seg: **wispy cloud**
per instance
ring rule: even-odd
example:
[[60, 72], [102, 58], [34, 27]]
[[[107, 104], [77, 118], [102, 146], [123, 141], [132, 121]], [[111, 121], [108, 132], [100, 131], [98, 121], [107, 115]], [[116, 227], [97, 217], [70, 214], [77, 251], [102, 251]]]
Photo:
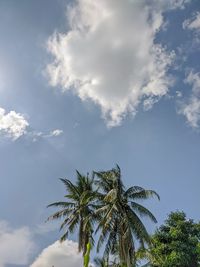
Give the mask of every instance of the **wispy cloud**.
[[193, 0], [171, 0], [167, 1], [163, 0], [159, 0], [158, 2], [162, 2], [165, 6], [166, 4], [168, 8], [171, 9], [178, 9], [176, 8], [184, 9], [186, 5], [192, 1]]
[[194, 45], [199, 45], [200, 43], [200, 12], [197, 12], [193, 14], [191, 18], [188, 19], [183, 22], [183, 29], [186, 29], [192, 31], [194, 35], [193, 42]]
[[67, 17], [70, 25], [70, 30], [65, 33], [56, 33], [48, 39], [48, 50], [54, 57], [54, 61], [48, 65], [47, 70], [51, 85], [61, 87], [62, 91], [73, 90], [75, 94], [83, 100], [88, 99], [99, 105], [102, 111], [102, 115], [108, 126], [115, 126], [120, 124], [125, 116], [130, 113], [135, 116], [139, 104], [143, 104], [146, 111], [150, 109], [160, 98], [168, 93], [169, 89], [173, 82], [173, 78], [168, 75], [168, 70], [172, 64], [175, 56], [173, 51], [168, 51], [160, 44], [155, 42], [157, 34], [165, 23], [163, 19], [163, 12], [170, 9], [183, 8], [190, 0], [151, 1], [105, 0], [98, 1], [90, 0], [78, 0], [74, 6], [68, 9]]
[[41, 138], [45, 138], [43, 139], [48, 138], [57, 137], [63, 134], [64, 133], [63, 130], [59, 129], [54, 129], [56, 130], [53, 130], [49, 132], [45, 133], [45, 132], [38, 131], [40, 132], [34, 131], [30, 131], [28, 134], [28, 136], [33, 140], [31, 141], [35, 142], [41, 139]]
[[44, 234], [52, 232], [58, 229], [58, 225], [54, 222], [49, 223], [48, 224], [46, 223], [38, 224], [34, 230], [33, 231], [34, 234], [37, 235], [44, 235]]
[[193, 71], [190, 71], [185, 80], [185, 83], [190, 84], [188, 85], [192, 86], [192, 92], [189, 98], [189, 100], [181, 104], [179, 111], [179, 113], [184, 115], [186, 117], [188, 124], [194, 128], [198, 128], [199, 127], [200, 117], [200, 73], [196, 73], [192, 70]]
[[28, 264], [29, 258], [35, 250], [35, 245], [32, 239], [32, 236], [29, 228], [27, 227], [23, 227], [15, 229], [13, 229], [9, 226], [7, 222], [3, 221], [0, 221], [0, 267], [5, 267], [7, 264], [24, 265]]
[[61, 135], [63, 132], [64, 131], [60, 129], [56, 129], [52, 131], [51, 131], [49, 135], [50, 137], [57, 136]]
[[65, 266], [72, 267], [77, 267], [82, 266], [82, 256], [78, 251], [78, 247], [77, 243], [74, 242], [69, 240], [64, 241], [66, 242], [61, 243], [58, 241], [46, 248], [45, 248], [35, 261], [29, 266], [32, 267], [48, 267], [52, 266], [67, 267]]
[[17, 111], [10, 111], [6, 113], [6, 110], [2, 108], [0, 108], [0, 133], [5, 135], [9, 137], [13, 140], [15, 140], [22, 136], [22, 135], [26, 134], [27, 130], [27, 128], [29, 125], [28, 121], [25, 119], [24, 115], [21, 114], [16, 112]]
[[186, 29], [200, 31], [200, 12], [196, 12], [192, 17], [193, 18], [188, 19], [183, 22], [183, 28]]

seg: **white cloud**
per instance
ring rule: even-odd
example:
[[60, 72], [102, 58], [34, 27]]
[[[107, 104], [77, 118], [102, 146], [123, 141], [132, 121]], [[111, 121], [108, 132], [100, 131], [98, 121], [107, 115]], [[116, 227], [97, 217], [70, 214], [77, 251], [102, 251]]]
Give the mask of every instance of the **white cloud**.
[[177, 98], [181, 98], [183, 95], [181, 91], [177, 90], [176, 92], [176, 96]]
[[200, 31], [200, 12], [196, 12], [192, 18], [190, 19], [185, 20], [183, 23], [183, 28], [186, 29]]
[[189, 103], [185, 104], [181, 109], [180, 112], [181, 113], [185, 116], [190, 126], [194, 127], [192, 128], [197, 128], [199, 127], [200, 113], [200, 99], [196, 97], [191, 97]]
[[2, 133], [11, 138], [14, 140], [18, 139], [18, 138], [26, 133], [27, 128], [29, 125], [28, 121], [27, 121], [23, 115], [14, 111], [9, 111], [11, 112], [6, 113], [5, 109], [1, 108], [0, 109], [0, 133]]
[[77, 0], [75, 6], [68, 8], [68, 18], [70, 26], [70, 30], [66, 33], [56, 33], [48, 39], [48, 49], [54, 58], [54, 62], [48, 65], [47, 70], [50, 80], [51, 86], [60, 86], [63, 91], [71, 90], [84, 101], [88, 99], [99, 105], [102, 111], [102, 115], [106, 121], [108, 126], [114, 126], [119, 125], [124, 117], [129, 113], [134, 115], [137, 111], [138, 106], [141, 102], [148, 109], [163, 96], [167, 94], [170, 86], [173, 82], [171, 78], [167, 75], [168, 69], [172, 64], [174, 56], [174, 52], [167, 52], [165, 48], [155, 42], [156, 33], [161, 29], [164, 24], [162, 13], [167, 9], [184, 8], [185, 4], [189, 2], [188, 0], [173, 0], [169, 1], [161, 0], [154, 1], [106, 0]]
[[198, 47], [200, 43], [200, 12], [196, 12], [196, 14], [195, 12], [191, 18], [184, 21], [183, 24], [183, 29], [187, 29], [193, 32], [194, 36], [194, 37], [192, 41], [194, 48], [197, 44]]
[[0, 267], [5, 267], [7, 263], [8, 264], [24, 265], [28, 263], [29, 257], [31, 255], [35, 248], [34, 242], [32, 241], [32, 237], [29, 228], [25, 227], [14, 229], [10, 228], [6, 221], [0, 221]]
[[6, 110], [0, 107], [0, 134], [2, 134], [2, 135], [10, 138], [14, 141], [18, 139], [20, 137], [24, 135], [27, 135], [27, 137], [33, 139], [31, 140], [36, 141], [40, 138], [47, 138], [60, 136], [63, 132], [63, 130], [59, 129], [55, 129], [47, 133], [42, 132], [38, 131], [34, 131], [28, 130], [29, 123], [22, 114], [18, 113], [15, 111], [10, 111], [6, 113]]
[[63, 130], [59, 129], [54, 129], [56, 130], [53, 130], [48, 133], [34, 131], [30, 131], [28, 134], [29, 138], [30, 138], [34, 141], [32, 142], [35, 142], [42, 138], [46, 138], [57, 137], [61, 135], [62, 133], [63, 135]]
[[186, 117], [188, 124], [194, 128], [195, 128], [199, 127], [200, 117], [200, 73], [195, 73], [194, 71], [190, 71], [186, 78], [185, 83], [186, 83], [192, 86], [192, 92], [188, 102], [182, 103], [182, 104], [179, 110], [179, 113], [184, 115]]
[[[180, 8], [180, 9], [184, 9], [186, 4], [189, 4], [187, 3], [191, 2], [191, 0], [170, 0], [165, 2], [169, 2], [169, 4], [172, 10], [173, 9]], [[164, 1], [166, 0], [162, 0]]]
[[43, 250], [42, 252], [30, 267], [49, 267], [53, 266], [58, 267], [56, 266], [63, 267], [78, 267], [82, 266], [82, 256], [81, 254], [77, 252], [78, 248], [77, 243], [74, 242], [69, 240], [64, 241], [66, 242], [61, 243], [57, 241], [48, 247]]
[[52, 131], [51, 131], [49, 135], [50, 137], [53, 136], [58, 136], [62, 134], [63, 132], [64, 131], [60, 129], [56, 129]]

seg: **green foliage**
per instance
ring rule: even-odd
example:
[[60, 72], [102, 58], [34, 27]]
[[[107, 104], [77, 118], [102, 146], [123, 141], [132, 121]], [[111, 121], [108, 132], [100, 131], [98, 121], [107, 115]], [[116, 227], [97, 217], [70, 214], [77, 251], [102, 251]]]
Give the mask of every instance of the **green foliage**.
[[60, 179], [66, 188], [67, 194], [65, 195], [66, 201], [61, 201], [52, 203], [47, 207], [58, 207], [60, 210], [56, 212], [47, 219], [50, 220], [63, 219], [62, 224], [61, 222], [60, 230], [64, 230], [64, 232], [60, 239], [61, 243], [68, 237], [69, 233], [73, 233], [76, 230], [78, 230], [78, 239], [79, 251], [83, 251], [83, 254], [85, 254], [87, 249], [87, 245], [89, 241], [93, 246], [94, 242], [92, 235], [93, 231], [93, 224], [95, 220], [94, 215], [93, 217], [94, 212], [94, 208], [96, 199], [96, 194], [93, 188], [93, 176], [91, 179], [87, 176], [81, 175], [77, 170], [77, 178], [76, 183], [73, 184], [70, 180], [66, 179]]
[[108, 267], [109, 266], [108, 261], [108, 259], [96, 257], [94, 260], [95, 266], [100, 267]]
[[100, 230], [100, 235], [97, 246], [97, 251], [104, 242], [105, 244], [104, 258], [108, 258], [109, 254], [116, 255], [119, 259], [120, 266], [129, 267], [135, 265], [135, 240], [138, 240], [142, 246], [150, 243], [150, 238], [144, 225], [139, 216], [145, 216], [156, 223], [156, 219], [150, 211], [136, 201], [140, 200], [144, 200], [150, 197], [155, 196], [159, 198], [158, 194], [154, 191], [135, 186], [126, 189], [123, 184], [121, 177], [121, 172], [119, 166], [113, 169], [105, 172], [100, 172], [96, 173], [97, 179], [96, 183], [99, 188], [99, 206], [95, 213], [101, 215], [98, 224], [96, 232]]
[[[121, 172], [119, 166], [111, 170], [102, 172], [97, 172], [93, 173], [92, 177], [81, 175], [77, 170], [77, 178], [75, 184], [67, 179], [60, 179], [66, 189], [65, 201], [61, 201], [52, 203], [47, 207], [55, 207], [60, 209], [48, 218], [48, 220], [62, 219], [60, 230], [64, 231], [60, 239], [61, 242], [68, 238], [68, 234], [78, 231], [78, 237], [79, 251], [83, 251], [84, 263], [84, 267], [88, 267], [91, 247], [94, 245], [93, 231], [100, 232], [100, 236], [97, 245], [97, 252], [104, 242], [105, 248], [103, 261], [97, 263], [106, 265], [110, 267], [131, 267], [135, 266], [135, 240], [138, 240], [143, 247], [150, 242], [150, 237], [140, 217], [145, 216], [156, 223], [156, 219], [152, 213], [138, 202], [138, 201], [147, 199], [154, 196], [159, 197], [155, 191], [145, 189], [141, 187], [135, 186], [126, 189], [123, 184], [121, 177]], [[113, 261], [111, 262], [104, 260], [109, 258], [109, 255], [112, 255]]]
[[200, 254], [200, 224], [187, 219], [184, 212], [172, 212], [169, 216], [164, 225], [161, 226], [155, 233], [152, 238], [152, 245], [148, 253], [147, 258], [149, 258], [152, 267], [195, 267], [199, 266]]

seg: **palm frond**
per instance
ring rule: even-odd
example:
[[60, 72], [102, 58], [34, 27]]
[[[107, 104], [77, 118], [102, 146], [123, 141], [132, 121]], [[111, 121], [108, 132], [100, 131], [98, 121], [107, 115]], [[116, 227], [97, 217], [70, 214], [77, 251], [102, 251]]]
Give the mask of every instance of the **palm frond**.
[[158, 200], [160, 200], [160, 196], [158, 195], [156, 191], [150, 190], [142, 190], [131, 194], [130, 193], [128, 197], [131, 199], [135, 200], [138, 199], [145, 199], [145, 200], [151, 197], [157, 197]]
[[66, 189], [66, 191], [73, 195], [75, 195], [79, 193], [76, 187], [70, 180], [66, 179], [60, 178], [60, 181], [65, 185]]
[[124, 196], [127, 197], [128, 197], [137, 192], [140, 192], [146, 189], [143, 188], [138, 186], [133, 186], [129, 188], [125, 191]]
[[69, 207], [74, 207], [75, 204], [73, 202], [69, 202], [59, 201], [60, 202], [55, 202], [48, 205], [47, 208], [52, 207], [60, 207], [64, 208]]
[[66, 216], [71, 213], [72, 210], [68, 209], [63, 209], [65, 210], [61, 210], [57, 212], [56, 212], [48, 217], [47, 220], [47, 221], [59, 219], [65, 216]]
[[141, 217], [145, 217], [144, 216], [149, 218], [150, 219], [155, 223], [157, 223], [157, 220], [153, 214], [146, 208], [138, 203], [134, 202], [131, 202], [131, 206], [135, 212], [136, 211]]
[[61, 236], [60, 241], [61, 243], [65, 241], [68, 237], [68, 231], [66, 232]]

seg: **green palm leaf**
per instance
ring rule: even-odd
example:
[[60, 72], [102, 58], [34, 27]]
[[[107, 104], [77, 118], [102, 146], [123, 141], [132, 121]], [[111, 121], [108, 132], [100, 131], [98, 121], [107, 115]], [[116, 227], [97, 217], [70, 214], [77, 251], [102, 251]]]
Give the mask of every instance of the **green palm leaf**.
[[146, 216], [147, 217], [154, 222], [156, 222], [156, 217], [146, 208], [135, 201], [146, 199], [155, 196], [159, 199], [159, 195], [153, 190], [146, 190], [142, 187], [136, 186], [131, 187], [126, 190], [121, 179], [121, 171], [118, 165], [114, 168], [105, 172], [95, 172], [96, 178], [97, 176], [96, 184], [99, 189], [99, 193], [98, 198], [99, 206], [94, 213], [102, 215], [97, 226], [96, 232], [100, 231], [100, 234], [97, 246], [97, 252], [105, 242], [104, 257], [106, 257], [110, 254], [118, 254], [120, 266], [132, 267], [135, 263], [135, 247], [134, 243], [136, 239], [144, 248], [145, 244], [150, 244], [150, 238], [146, 229], [140, 217]]
[[98, 216], [94, 214], [96, 198], [96, 193], [93, 188], [94, 182], [93, 184], [94, 174], [90, 179], [89, 175], [85, 176], [80, 173], [81, 172], [76, 171], [77, 178], [75, 183], [72, 183], [70, 180], [61, 178], [60, 181], [64, 184], [66, 191], [65, 197], [68, 201], [60, 201], [49, 204], [48, 207], [60, 208], [60, 210], [49, 216], [47, 220], [53, 220], [63, 218], [63, 220], [60, 226], [60, 230], [65, 232], [61, 235], [60, 241], [63, 242], [67, 238], [69, 234], [75, 232], [77, 229], [78, 235], [79, 251], [82, 251], [85, 255], [87, 248], [88, 241], [89, 243], [90, 241], [92, 246], [94, 244], [94, 240], [92, 236], [94, 224], [95, 220], [97, 220]]

